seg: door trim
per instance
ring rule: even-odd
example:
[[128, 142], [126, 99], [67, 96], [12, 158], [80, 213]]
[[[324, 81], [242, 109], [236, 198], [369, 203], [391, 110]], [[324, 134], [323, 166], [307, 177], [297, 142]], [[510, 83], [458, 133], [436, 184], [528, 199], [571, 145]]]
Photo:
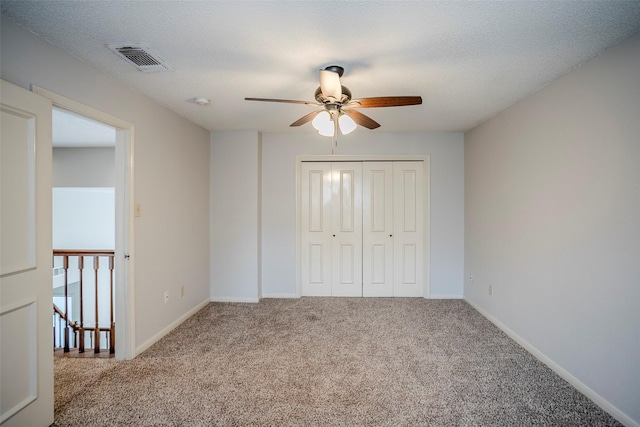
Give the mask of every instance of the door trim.
[[122, 260], [124, 268], [116, 269], [115, 304], [115, 321], [118, 326], [116, 337], [116, 360], [123, 360], [133, 359], [135, 355], [135, 340], [134, 259], [134, 222], [132, 205], [134, 205], [134, 124], [99, 110], [35, 85], [31, 85], [31, 91], [51, 100], [54, 107], [61, 108], [90, 118], [116, 128], [115, 163], [115, 183], [116, 205], [115, 226], [116, 233], [115, 240], [115, 252], [116, 260]]
[[300, 207], [301, 197], [300, 179], [301, 177], [301, 164], [304, 162], [363, 162], [386, 161], [422, 161], [424, 165], [423, 177], [424, 191], [424, 213], [423, 217], [424, 233], [424, 253], [423, 272], [424, 282], [422, 294], [423, 298], [430, 298], [430, 257], [431, 259], [430, 241], [430, 154], [358, 154], [356, 155], [297, 155], [295, 161], [295, 174], [296, 234], [296, 298], [301, 298], [301, 243], [302, 239], [301, 220], [301, 211]]

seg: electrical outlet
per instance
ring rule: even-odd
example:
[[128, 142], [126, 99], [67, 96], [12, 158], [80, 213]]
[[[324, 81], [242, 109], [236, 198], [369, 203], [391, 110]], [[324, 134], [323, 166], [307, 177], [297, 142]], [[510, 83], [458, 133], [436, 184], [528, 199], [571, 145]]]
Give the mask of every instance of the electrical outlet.
[[473, 283], [473, 276], [471, 275], [467, 277], [469, 278], [468, 279], [470, 283]]
[[134, 210], [134, 216], [137, 217], [141, 217], [141, 204], [139, 203], [135, 203]]
[[164, 303], [167, 303], [169, 299], [169, 293], [170, 292], [166, 291], [164, 293]]
[[184, 284], [182, 287], [181, 285], [180, 292], [180, 296], [183, 297], [184, 297], [185, 293], [185, 289]]
[[493, 287], [490, 283], [488, 286], [488, 294], [491, 295], [493, 294]]

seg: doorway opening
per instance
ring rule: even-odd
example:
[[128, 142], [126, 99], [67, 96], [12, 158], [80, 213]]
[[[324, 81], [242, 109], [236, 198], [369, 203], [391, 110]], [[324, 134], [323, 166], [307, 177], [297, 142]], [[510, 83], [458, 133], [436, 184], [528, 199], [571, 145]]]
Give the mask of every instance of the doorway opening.
[[[34, 85], [31, 91], [51, 100], [54, 108], [101, 123], [115, 130], [115, 139], [113, 173], [114, 224], [113, 279], [114, 321], [118, 328], [118, 332], [115, 336], [115, 359], [120, 360], [132, 359], [136, 354], [135, 346], [134, 303], [134, 278], [133, 201], [133, 165], [134, 125], [128, 122], [73, 100]], [[88, 269], [94, 269], [92, 263]], [[106, 262], [99, 260], [101, 265]], [[111, 270], [111, 266], [106, 269]]]
[[52, 108], [52, 140], [53, 180], [52, 203], [53, 281], [53, 307], [54, 348], [56, 355], [90, 356], [94, 357], [115, 356], [115, 341], [116, 331], [114, 298], [115, 238], [115, 158], [116, 128], [59, 108]]

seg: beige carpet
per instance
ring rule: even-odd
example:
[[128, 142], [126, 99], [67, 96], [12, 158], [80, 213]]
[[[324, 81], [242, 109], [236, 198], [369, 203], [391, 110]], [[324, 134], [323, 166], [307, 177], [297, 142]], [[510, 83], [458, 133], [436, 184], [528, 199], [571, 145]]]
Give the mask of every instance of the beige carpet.
[[305, 298], [288, 300], [266, 299], [257, 304], [211, 303], [133, 361], [56, 359], [56, 426], [488, 426], [608, 426], [621, 425], [509, 338], [462, 300], [319, 298]]

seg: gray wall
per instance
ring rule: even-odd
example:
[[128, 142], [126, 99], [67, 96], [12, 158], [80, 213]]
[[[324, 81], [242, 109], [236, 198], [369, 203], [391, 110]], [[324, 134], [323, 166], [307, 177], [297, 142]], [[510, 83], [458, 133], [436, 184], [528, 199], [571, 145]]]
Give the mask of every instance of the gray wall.
[[260, 197], [260, 168], [261, 138], [257, 131], [239, 131], [237, 132], [213, 132], [211, 138], [211, 298], [216, 301], [257, 302], [260, 297], [261, 239]]
[[[142, 349], [193, 308], [209, 298], [209, 132], [105, 75], [3, 17], [1, 27], [1, 78], [27, 89], [34, 84], [134, 124], [134, 200], [142, 205], [142, 216], [134, 220], [135, 290], [135, 346]], [[163, 301], [163, 294], [167, 289], [172, 297], [167, 305]], [[184, 299], [178, 297], [183, 284], [186, 290]]]
[[[522, 340], [593, 399], [628, 424], [640, 424], [640, 308], [640, 35], [605, 52], [476, 128], [465, 135], [465, 277], [473, 275], [473, 282], [466, 280], [464, 293], [467, 299]], [[488, 294], [488, 284], [493, 285], [493, 297]]]
[[53, 187], [115, 187], [115, 173], [114, 169], [115, 161], [115, 149], [107, 147], [83, 148], [64, 148], [61, 147], [53, 149]]

